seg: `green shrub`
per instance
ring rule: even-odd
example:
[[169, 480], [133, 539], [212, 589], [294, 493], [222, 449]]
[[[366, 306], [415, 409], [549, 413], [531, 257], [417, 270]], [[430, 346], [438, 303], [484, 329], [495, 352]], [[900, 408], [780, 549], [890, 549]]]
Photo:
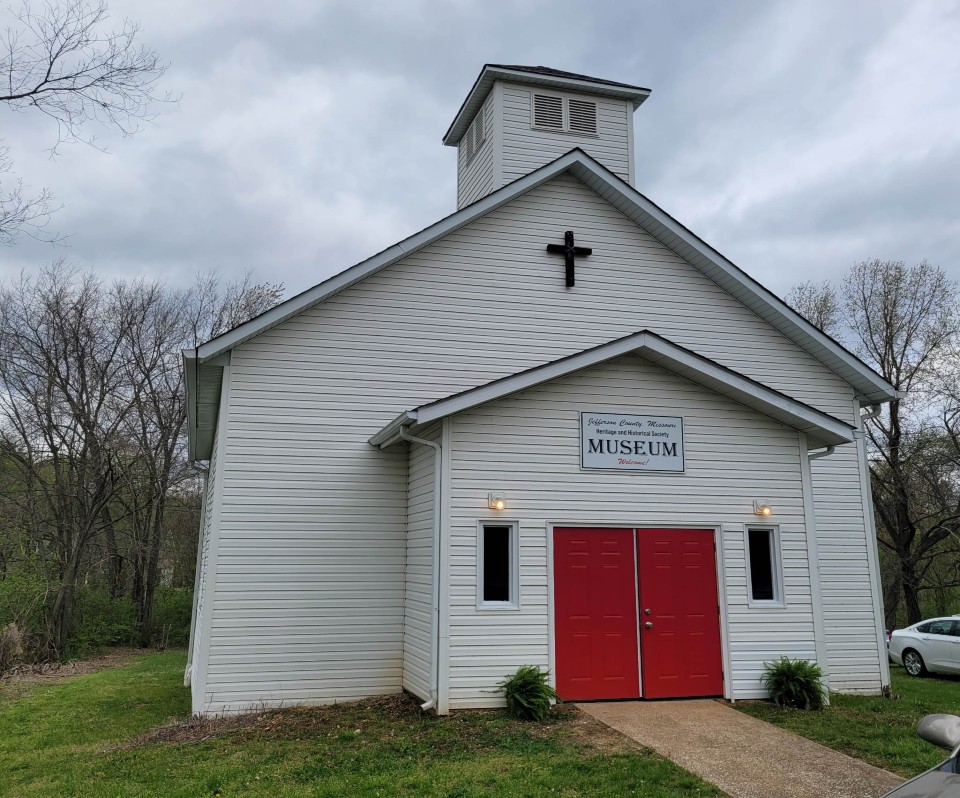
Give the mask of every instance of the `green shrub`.
[[112, 598], [105, 589], [86, 587], [78, 591], [74, 614], [74, 620], [72, 632], [62, 654], [65, 659], [73, 659], [86, 657], [104, 648], [111, 646], [135, 644], [137, 636], [136, 609], [134, 603], [127, 597]]
[[499, 684], [497, 692], [502, 693], [506, 700], [508, 713], [515, 718], [523, 720], [543, 721], [547, 717], [552, 703], [559, 700], [555, 691], [548, 682], [549, 673], [532, 666], [522, 666], [511, 676]]
[[33, 661], [42, 655], [46, 615], [52, 602], [52, 591], [48, 590], [41, 572], [33, 567], [32, 562], [8, 571], [0, 582], [0, 628], [16, 629], [17, 645], [6, 645], [6, 653], [4, 667], [10, 667], [21, 662]]
[[153, 643], [168, 646], [184, 646], [188, 645], [193, 601], [193, 593], [189, 589], [160, 586], [155, 591], [153, 614]]
[[819, 666], [805, 660], [791, 660], [785, 656], [776, 661], [765, 663], [764, 674], [760, 679], [769, 692], [771, 701], [780, 706], [812, 710], [821, 710], [826, 702], [826, 694], [821, 680], [823, 675]]

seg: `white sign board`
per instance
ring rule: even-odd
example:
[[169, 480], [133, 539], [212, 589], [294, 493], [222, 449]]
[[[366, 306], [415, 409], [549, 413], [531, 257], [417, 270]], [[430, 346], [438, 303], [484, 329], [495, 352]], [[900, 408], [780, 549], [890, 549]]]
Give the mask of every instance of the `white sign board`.
[[587, 469], [684, 472], [683, 434], [682, 417], [627, 415], [593, 412], [581, 412], [581, 467]]

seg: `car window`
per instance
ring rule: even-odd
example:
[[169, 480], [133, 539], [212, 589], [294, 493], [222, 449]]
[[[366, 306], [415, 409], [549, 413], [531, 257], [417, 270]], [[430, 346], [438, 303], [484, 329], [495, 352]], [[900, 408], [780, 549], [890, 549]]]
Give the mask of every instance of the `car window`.
[[954, 637], [960, 637], [960, 621], [952, 621], [950, 635]]
[[932, 621], [919, 628], [919, 631], [930, 634], [947, 635], [951, 635], [954, 622], [947, 620], [941, 620], [939, 621]]
[[929, 632], [931, 624], [929, 623], [925, 623], [917, 626], [916, 629], [917, 632], [925, 633]]

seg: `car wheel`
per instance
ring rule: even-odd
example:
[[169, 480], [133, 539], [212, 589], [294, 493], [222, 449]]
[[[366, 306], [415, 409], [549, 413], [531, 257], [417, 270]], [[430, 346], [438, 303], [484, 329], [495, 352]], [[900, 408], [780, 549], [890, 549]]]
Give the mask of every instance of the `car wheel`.
[[904, 668], [909, 675], [916, 677], [923, 677], [927, 672], [923, 659], [919, 653], [911, 649], [909, 649], [903, 652], [903, 664]]

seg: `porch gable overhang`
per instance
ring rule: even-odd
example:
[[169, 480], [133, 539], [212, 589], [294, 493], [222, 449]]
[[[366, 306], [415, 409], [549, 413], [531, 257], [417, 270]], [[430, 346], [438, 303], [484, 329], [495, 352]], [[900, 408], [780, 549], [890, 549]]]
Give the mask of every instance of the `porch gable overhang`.
[[636, 333], [552, 362], [523, 371], [401, 413], [369, 439], [369, 444], [383, 449], [404, 441], [401, 429], [414, 434], [427, 425], [444, 418], [628, 354], [635, 354], [651, 363], [805, 434], [810, 449], [840, 445], [854, 441], [855, 427], [676, 344], [648, 330]]

